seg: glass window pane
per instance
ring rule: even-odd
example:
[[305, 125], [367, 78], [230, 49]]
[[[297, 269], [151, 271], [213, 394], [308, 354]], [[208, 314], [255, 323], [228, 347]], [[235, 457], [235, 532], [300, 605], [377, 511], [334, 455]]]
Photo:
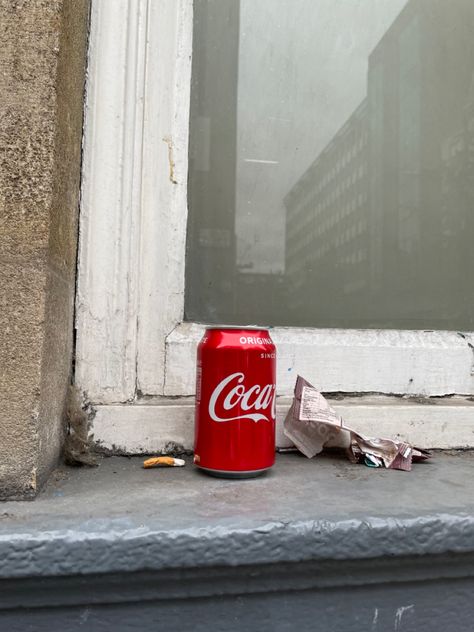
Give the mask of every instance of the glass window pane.
[[186, 276], [186, 319], [195, 321], [321, 327], [448, 329], [474, 330], [474, 248], [474, 1], [466, 0], [195, 0]]

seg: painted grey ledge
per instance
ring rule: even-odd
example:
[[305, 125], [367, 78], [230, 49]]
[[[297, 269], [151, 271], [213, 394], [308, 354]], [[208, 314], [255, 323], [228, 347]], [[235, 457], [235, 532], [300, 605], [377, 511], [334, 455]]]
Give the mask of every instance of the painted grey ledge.
[[362, 560], [390, 556], [438, 555], [448, 553], [465, 553], [474, 551], [474, 518], [469, 516], [442, 514], [408, 519], [367, 518], [363, 520], [297, 522], [293, 523], [268, 523], [252, 529], [238, 529], [225, 527], [179, 530], [169, 532], [145, 528], [117, 529], [113, 522], [102, 524], [102, 530], [74, 530], [4, 535], [0, 540], [0, 578], [10, 578], [108, 573], [208, 567], [243, 566], [323, 560]]
[[371, 469], [351, 464], [338, 458], [322, 457], [309, 461], [297, 455], [279, 456], [274, 471], [266, 477], [244, 481], [213, 479], [198, 473], [192, 467], [145, 471], [140, 467], [141, 459], [112, 458], [103, 460], [99, 469], [63, 472], [34, 503], [7, 502], [0, 505], [0, 579], [26, 578], [193, 569], [346, 560], [370, 560], [389, 557], [436, 556], [474, 553], [474, 457], [471, 452], [450, 455], [436, 454], [432, 463], [419, 465], [410, 473]]

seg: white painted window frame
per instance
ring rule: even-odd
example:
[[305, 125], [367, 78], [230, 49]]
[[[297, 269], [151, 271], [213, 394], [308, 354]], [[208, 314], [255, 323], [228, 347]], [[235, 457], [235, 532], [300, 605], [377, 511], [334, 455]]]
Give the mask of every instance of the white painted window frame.
[[[188, 141], [192, 45], [192, 0], [92, 0], [91, 27], [86, 97], [77, 302], [75, 380], [96, 410], [95, 436], [109, 447], [115, 446], [127, 452], [147, 452], [162, 449], [170, 441], [191, 448], [196, 345], [205, 326], [184, 322], [184, 277], [187, 200]], [[411, 440], [423, 428], [432, 428], [428, 444], [440, 448], [474, 444], [474, 409], [468, 397], [474, 394], [474, 334], [468, 332], [276, 328], [271, 331], [278, 348], [279, 420], [287, 408], [297, 372], [326, 392], [367, 394], [341, 403], [346, 418], [355, 420], [366, 433], [386, 426]], [[457, 396], [436, 409], [386, 397], [392, 395]], [[452, 422], [450, 433], [440, 432], [445, 419]]]

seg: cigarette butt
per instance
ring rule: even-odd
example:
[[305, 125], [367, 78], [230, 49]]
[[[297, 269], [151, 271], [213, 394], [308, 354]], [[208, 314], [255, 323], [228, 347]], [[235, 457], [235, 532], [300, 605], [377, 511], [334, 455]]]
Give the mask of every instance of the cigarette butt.
[[160, 457], [155, 457], [147, 459], [143, 463], [143, 467], [146, 469], [156, 467], [181, 467], [185, 465], [185, 461], [182, 459], [171, 457], [162, 456]]

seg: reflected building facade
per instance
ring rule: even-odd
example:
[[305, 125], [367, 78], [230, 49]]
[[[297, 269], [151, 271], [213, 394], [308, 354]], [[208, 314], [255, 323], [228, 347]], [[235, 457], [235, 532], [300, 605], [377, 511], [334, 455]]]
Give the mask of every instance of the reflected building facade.
[[[193, 81], [191, 96], [191, 126], [189, 144], [189, 176], [188, 187], [193, 199], [189, 202], [186, 257], [194, 264], [186, 266], [186, 319], [207, 322], [230, 322], [234, 317], [236, 275], [236, 246], [235, 221], [237, 130], [239, 24], [240, 3], [233, 0], [219, 0], [219, 11], [206, 0], [195, 0], [194, 9], [193, 77], [200, 79]], [[216, 315], [215, 298], [216, 294], [225, 308]]]
[[[471, 243], [474, 232], [474, 72], [473, 70], [468, 98], [465, 105], [460, 128], [445, 139], [442, 149], [443, 175], [441, 182], [442, 226], [443, 238], [442, 249], [440, 254], [446, 283], [457, 289], [456, 304], [461, 309], [472, 312], [474, 308], [473, 291], [470, 290], [470, 281], [474, 274], [474, 257]], [[460, 277], [468, 282], [460, 284]]]
[[237, 271], [236, 280], [236, 293], [234, 323], [239, 324], [256, 324], [267, 326], [273, 322], [275, 316], [285, 303], [287, 287], [284, 274], [274, 273], [260, 273], [242, 269]]
[[[456, 275], [472, 272], [474, 259], [470, 242], [473, 227], [473, 163], [474, 105], [472, 81], [474, 65], [472, 29], [474, 24], [474, 4], [469, 0], [458, 0], [452, 5], [440, 0], [410, 0], [369, 56], [367, 82], [367, 97], [286, 196], [286, 270], [290, 295], [289, 304], [297, 321], [300, 310], [310, 311], [321, 326], [344, 326], [344, 318], [353, 326], [368, 327], [376, 326], [413, 327], [452, 328], [455, 323], [466, 326], [466, 313], [474, 313], [473, 294], [465, 291]], [[474, 329], [474, 314], [469, 327]]]
[[369, 158], [368, 139], [367, 100], [365, 99], [284, 199], [287, 212], [286, 237], [286, 276], [291, 299], [289, 305], [296, 319], [309, 308], [318, 314], [318, 321], [337, 326], [333, 314], [343, 307], [345, 300], [350, 297], [352, 314], [360, 314], [364, 304], [358, 298], [367, 295], [369, 255], [370, 243], [368, 229], [368, 162]]

